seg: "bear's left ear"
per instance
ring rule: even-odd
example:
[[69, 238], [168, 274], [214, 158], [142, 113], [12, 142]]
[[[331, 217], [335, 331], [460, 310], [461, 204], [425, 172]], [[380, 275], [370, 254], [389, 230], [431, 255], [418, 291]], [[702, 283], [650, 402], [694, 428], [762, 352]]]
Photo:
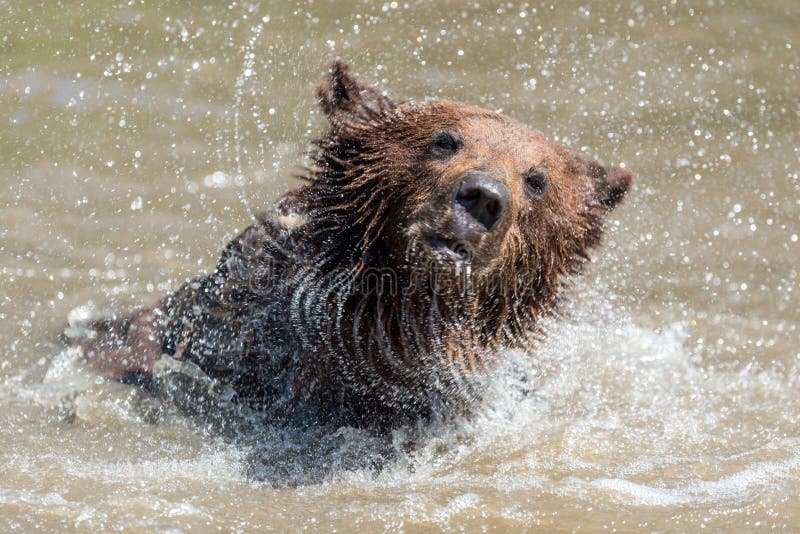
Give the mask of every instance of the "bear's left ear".
[[628, 191], [634, 180], [633, 174], [627, 169], [620, 167], [613, 167], [607, 169], [595, 161], [589, 160], [583, 160], [586, 166], [588, 175], [592, 179], [597, 197], [600, 202], [609, 209], [614, 208], [624, 197]]
[[349, 66], [340, 59], [330, 64], [328, 76], [316, 86], [317, 99], [321, 108], [332, 123], [339, 124], [350, 119], [370, 119], [392, 110], [396, 104], [390, 99], [382, 94], [378, 88], [361, 83], [349, 72]]

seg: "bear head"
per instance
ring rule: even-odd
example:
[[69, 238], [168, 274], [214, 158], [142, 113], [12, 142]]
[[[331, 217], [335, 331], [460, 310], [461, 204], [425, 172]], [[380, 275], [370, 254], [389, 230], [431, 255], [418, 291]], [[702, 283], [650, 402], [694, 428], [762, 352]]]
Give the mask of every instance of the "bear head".
[[[554, 308], [563, 277], [581, 270], [590, 249], [600, 243], [606, 214], [623, 199], [634, 179], [628, 169], [605, 166], [578, 155], [507, 116], [470, 105], [445, 101], [426, 103], [402, 102], [354, 78], [345, 62], [332, 63], [327, 78], [317, 86], [318, 101], [331, 126], [327, 134], [317, 141], [307, 184], [293, 196], [308, 216], [308, 232], [320, 251], [320, 269], [343, 268], [359, 274], [386, 268], [396, 275], [404, 292], [414, 287], [417, 296], [400, 298], [392, 294], [381, 306], [388, 311], [394, 302], [406, 301], [390, 315], [416, 318], [429, 332], [422, 338], [438, 340], [441, 351], [455, 353], [464, 367], [473, 367], [475, 354], [495, 345], [515, 345], [535, 331], [536, 319]], [[397, 326], [385, 325], [385, 338], [402, 338], [405, 345], [415, 336]], [[438, 347], [424, 346], [419, 351], [429, 353]], [[375, 289], [361, 285], [362, 293]]]

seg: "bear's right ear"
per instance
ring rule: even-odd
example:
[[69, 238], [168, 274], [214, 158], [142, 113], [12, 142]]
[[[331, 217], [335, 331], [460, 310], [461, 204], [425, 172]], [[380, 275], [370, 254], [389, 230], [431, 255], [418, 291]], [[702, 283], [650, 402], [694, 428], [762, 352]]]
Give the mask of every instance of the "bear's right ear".
[[395, 103], [390, 99], [382, 94], [380, 90], [375, 87], [360, 83], [349, 71], [349, 66], [340, 59], [330, 64], [328, 77], [319, 83], [316, 87], [317, 101], [326, 115], [333, 124], [340, 124], [351, 119], [371, 119], [390, 111], [395, 107]]

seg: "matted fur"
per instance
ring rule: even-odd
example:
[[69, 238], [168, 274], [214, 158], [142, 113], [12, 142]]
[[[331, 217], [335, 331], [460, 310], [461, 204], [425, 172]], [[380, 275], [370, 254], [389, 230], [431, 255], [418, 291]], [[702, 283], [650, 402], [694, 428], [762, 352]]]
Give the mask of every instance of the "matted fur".
[[[132, 373], [146, 376], [161, 353], [197, 364], [207, 375], [235, 390], [239, 401], [267, 413], [272, 421], [298, 425], [327, 423], [389, 428], [442, 411], [467, 408], [480, 391], [478, 384], [501, 348], [527, 346], [536, 336], [538, 319], [554, 310], [564, 277], [579, 272], [591, 248], [600, 242], [605, 215], [624, 195], [633, 179], [629, 172], [580, 158], [506, 116], [464, 104], [449, 102], [422, 104], [396, 101], [354, 78], [345, 64], [337, 61], [317, 88], [318, 102], [331, 123], [329, 131], [316, 142], [302, 187], [287, 193], [271, 211], [227, 246], [214, 273], [188, 283], [153, 307], [127, 318], [95, 323], [100, 335], [81, 341], [88, 357], [109, 374], [120, 376]], [[452, 199], [465, 174], [478, 169], [509, 190], [508, 210], [495, 229], [461, 239], [455, 219], [462, 217]], [[442, 131], [455, 132], [462, 146], [446, 157], [432, 155], [431, 140]], [[533, 194], [526, 188], [524, 176], [533, 168], [546, 170], [546, 188]], [[433, 238], [447, 245], [444, 251], [432, 247]], [[450, 253], [462, 246], [463, 258]]]

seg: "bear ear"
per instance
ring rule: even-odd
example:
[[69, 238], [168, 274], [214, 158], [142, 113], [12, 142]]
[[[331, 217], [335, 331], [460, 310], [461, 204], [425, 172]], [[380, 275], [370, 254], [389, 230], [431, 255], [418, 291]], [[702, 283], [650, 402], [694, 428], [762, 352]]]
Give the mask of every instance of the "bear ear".
[[628, 170], [622, 167], [613, 167], [607, 169], [595, 161], [589, 160], [584, 160], [587, 170], [588, 175], [592, 179], [597, 197], [606, 208], [611, 209], [615, 207], [625, 196], [634, 180], [633, 174]]
[[350, 73], [348, 65], [341, 60], [337, 60], [330, 65], [328, 76], [316, 86], [317, 101], [329, 120], [334, 124], [344, 122], [352, 118], [370, 119], [388, 112], [395, 107], [395, 103], [390, 99], [382, 94], [378, 88], [361, 83]]

